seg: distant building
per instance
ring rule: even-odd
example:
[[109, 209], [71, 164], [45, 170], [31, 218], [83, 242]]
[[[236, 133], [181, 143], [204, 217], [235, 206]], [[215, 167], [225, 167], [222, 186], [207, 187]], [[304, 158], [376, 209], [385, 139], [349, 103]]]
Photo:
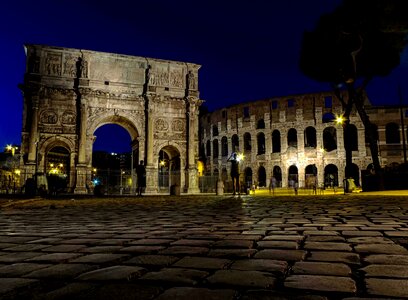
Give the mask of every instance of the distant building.
[[7, 194], [20, 192], [20, 177], [21, 171], [19, 167], [20, 153], [20, 148], [15, 145], [8, 145], [4, 150], [4, 152], [0, 152], [0, 193], [7, 193]]
[[[353, 110], [350, 116], [350, 126], [345, 137], [342, 125], [337, 125], [333, 120], [343, 112], [341, 104], [331, 91], [318, 93], [288, 96], [244, 103], [231, 106], [206, 114], [200, 118], [200, 130], [201, 138], [200, 153], [205, 162], [204, 174], [217, 176], [226, 182], [230, 182], [229, 172], [230, 164], [226, 161], [231, 152], [239, 152], [244, 154], [244, 159], [241, 163], [241, 183], [268, 187], [271, 176], [276, 178], [280, 186], [286, 187], [296, 182], [302, 187], [310, 186], [315, 181], [320, 186], [341, 186], [345, 175], [345, 157], [344, 140], [347, 139], [352, 144], [352, 175], [357, 185], [361, 184], [361, 170], [367, 170], [372, 162], [370, 151], [365, 136], [364, 126], [357, 112]], [[403, 110], [403, 120], [400, 108], [372, 107], [366, 97], [365, 106], [371, 121], [377, 128], [378, 143], [381, 166], [404, 163], [403, 141], [407, 136], [407, 127], [400, 124], [408, 124], [407, 111]]]

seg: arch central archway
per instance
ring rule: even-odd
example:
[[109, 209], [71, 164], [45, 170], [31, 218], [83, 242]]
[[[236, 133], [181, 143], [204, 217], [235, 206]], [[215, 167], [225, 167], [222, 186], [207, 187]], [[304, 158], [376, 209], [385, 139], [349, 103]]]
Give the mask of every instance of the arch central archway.
[[87, 183], [87, 189], [94, 189], [95, 194], [113, 194], [118, 195], [129, 194], [133, 194], [135, 190], [135, 184], [136, 178], [134, 169], [138, 162], [138, 152], [139, 148], [137, 138], [133, 142], [128, 129], [121, 125], [112, 123], [106, 123], [98, 127], [94, 133], [92, 149], [92, 173], [91, 182]]

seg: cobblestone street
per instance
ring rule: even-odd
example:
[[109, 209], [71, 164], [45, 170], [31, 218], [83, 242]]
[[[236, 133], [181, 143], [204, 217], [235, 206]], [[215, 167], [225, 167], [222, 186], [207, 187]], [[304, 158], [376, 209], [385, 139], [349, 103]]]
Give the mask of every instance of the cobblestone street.
[[266, 195], [244, 196], [235, 199], [230, 196], [200, 196], [85, 199], [69, 200], [17, 200], [0, 202], [0, 299], [195, 299], [295, 299], [299, 300], [348, 299], [408, 299], [408, 197], [349, 195], [273, 197]]

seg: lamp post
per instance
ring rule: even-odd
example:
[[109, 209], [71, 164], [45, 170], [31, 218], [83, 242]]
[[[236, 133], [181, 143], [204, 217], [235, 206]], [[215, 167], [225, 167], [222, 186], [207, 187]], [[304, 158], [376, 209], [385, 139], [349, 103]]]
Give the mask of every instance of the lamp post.
[[120, 170], [120, 195], [124, 194], [123, 193], [123, 187], [122, 180], [124, 171], [121, 169]]

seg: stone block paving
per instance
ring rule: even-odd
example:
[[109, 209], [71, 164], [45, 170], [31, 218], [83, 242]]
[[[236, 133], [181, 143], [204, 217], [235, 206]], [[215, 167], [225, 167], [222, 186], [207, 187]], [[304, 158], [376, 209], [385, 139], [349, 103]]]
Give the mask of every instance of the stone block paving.
[[141, 198], [95, 198], [72, 200], [48, 200], [42, 199], [5, 201], [0, 204], [0, 299], [176, 299], [214, 300], [235, 299], [325, 300], [408, 299], [408, 197], [388, 196], [354, 195], [284, 197], [254, 196], [231, 197], [227, 196], [148, 196]]

